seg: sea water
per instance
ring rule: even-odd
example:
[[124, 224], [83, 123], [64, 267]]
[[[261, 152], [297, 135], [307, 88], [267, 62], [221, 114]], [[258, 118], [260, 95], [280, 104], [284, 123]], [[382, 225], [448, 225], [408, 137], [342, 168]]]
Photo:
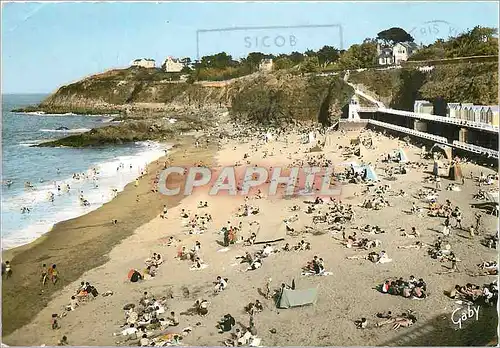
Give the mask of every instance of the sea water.
[[[127, 184], [135, 180], [146, 165], [164, 155], [169, 146], [151, 142], [141, 142], [125, 145], [78, 149], [74, 148], [48, 148], [31, 146], [42, 142], [80, 133], [91, 129], [108, 125], [113, 122], [111, 115], [85, 116], [71, 114], [53, 115], [38, 113], [15, 113], [10, 110], [21, 107], [36, 104], [47, 96], [41, 95], [2, 95], [2, 179], [1, 218], [2, 250], [29, 243], [50, 230], [55, 223], [80, 216], [98, 208], [115, 197], [113, 190], [122, 191]], [[90, 205], [82, 206], [79, 197], [81, 192]], [[79, 173], [88, 179], [73, 179], [74, 173]], [[30, 182], [34, 188], [30, 189], [25, 187], [25, 182]], [[30, 213], [22, 212], [23, 207], [30, 208]], [[9, 187], [5, 184], [8, 180], [13, 182]], [[56, 130], [64, 126], [69, 130]], [[49, 199], [51, 192], [54, 196], [53, 201]], [[93, 176], [93, 168], [98, 174]], [[67, 184], [71, 188], [66, 191]]]

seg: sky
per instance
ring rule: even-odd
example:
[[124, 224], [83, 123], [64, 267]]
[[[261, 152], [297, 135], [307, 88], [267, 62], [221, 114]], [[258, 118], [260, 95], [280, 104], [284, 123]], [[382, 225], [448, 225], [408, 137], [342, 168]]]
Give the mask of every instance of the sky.
[[[112, 68], [126, 68], [135, 58], [154, 58], [158, 67], [167, 56], [195, 58], [224, 51], [236, 59], [255, 51], [275, 54], [318, 49], [325, 45], [346, 49], [351, 45], [376, 36], [378, 32], [391, 27], [400, 27], [411, 33], [417, 43], [429, 44], [440, 38], [452, 36], [478, 25], [498, 28], [498, 2], [308, 2], [177, 2], [147, 3], [143, 2], [85, 3], [2, 3], [2, 93], [51, 93], [61, 86]], [[202, 31], [220, 28], [233, 30]]]

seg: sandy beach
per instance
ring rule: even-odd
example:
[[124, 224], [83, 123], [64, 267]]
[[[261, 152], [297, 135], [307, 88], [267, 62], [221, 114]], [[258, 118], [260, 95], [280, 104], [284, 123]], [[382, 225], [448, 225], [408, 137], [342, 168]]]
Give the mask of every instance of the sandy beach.
[[[480, 242], [485, 236], [496, 232], [496, 217], [484, 213], [480, 235], [470, 239], [467, 230], [452, 229], [448, 240], [459, 259], [460, 272], [441, 274], [450, 264], [432, 259], [425, 248], [418, 250], [397, 248], [421, 241], [432, 245], [440, 235], [444, 219], [407, 214], [414, 202], [423, 207], [428, 206], [412, 196], [420, 189], [433, 185], [422, 183], [425, 171], [432, 171], [432, 160], [420, 159], [421, 149], [393, 138], [372, 134], [373, 148], [363, 153], [363, 162], [372, 164], [383, 185], [390, 184], [392, 192], [405, 191], [407, 196], [387, 196], [391, 206], [376, 210], [362, 208], [364, 184], [347, 184], [342, 186], [341, 202], [352, 205], [357, 218], [344, 226], [346, 235], [352, 235], [354, 226], [377, 225], [387, 232], [368, 238], [380, 240], [381, 244], [375, 251], [385, 250], [393, 262], [378, 265], [367, 260], [350, 260], [345, 257], [369, 253], [346, 248], [339, 233], [287, 235], [286, 240], [274, 244], [278, 250], [287, 243], [295, 246], [301, 239], [311, 243], [311, 250], [273, 253], [264, 260], [261, 268], [244, 273], [247, 266], [235, 258], [262, 249], [262, 245], [245, 246], [239, 242], [225, 249], [221, 244], [223, 237], [219, 232], [230, 221], [232, 226], [243, 225], [238, 237], [250, 237], [251, 221], [258, 221], [261, 230], [278, 230], [285, 220], [296, 213], [300, 219], [291, 225], [297, 231], [304, 231], [306, 225], [313, 225], [311, 215], [304, 212], [304, 197], [285, 199], [277, 196], [260, 199], [251, 196], [248, 204], [259, 207], [259, 214], [241, 217], [234, 215], [245, 201], [244, 196], [209, 196], [206, 190], [196, 190], [193, 195], [169, 197], [150, 192], [152, 180], [164, 161], [152, 164], [137, 188], [131, 184], [111, 202], [90, 214], [58, 224], [43, 239], [4, 254], [4, 259], [12, 259], [13, 276], [3, 282], [3, 341], [9, 345], [54, 345], [66, 334], [71, 345], [117, 345], [118, 338], [113, 336], [124, 322], [124, 305], [138, 302], [144, 292], [169, 298], [166, 312], [180, 313], [189, 309], [198, 298], [210, 301], [209, 314], [203, 317], [179, 315], [180, 324], [171, 331], [178, 332], [187, 327], [193, 329], [183, 340], [184, 345], [221, 345], [230, 335], [217, 333], [216, 322], [229, 312], [243, 328], [248, 326], [249, 316], [244, 310], [245, 304], [259, 299], [264, 305], [263, 311], [255, 315], [255, 326], [262, 345], [411, 345], [435, 343], [448, 345], [483, 344], [480, 339], [491, 340], [498, 320], [486, 307], [479, 315], [481, 324], [476, 329], [471, 325], [457, 333], [450, 317], [457, 304], [442, 293], [459, 284], [474, 283], [480, 285], [492, 282], [497, 276], [471, 277], [469, 271], [477, 271], [477, 263], [498, 259], [496, 250], [485, 247]], [[213, 168], [233, 165], [247, 154], [251, 165], [271, 167], [289, 164], [310, 155], [322, 154], [336, 165], [346, 161], [360, 161], [359, 157], [344, 158], [341, 147], [349, 147], [351, 139], [359, 136], [360, 131], [328, 133], [322, 152], [308, 153], [310, 145], [301, 144], [301, 135], [290, 134], [288, 143], [275, 140], [262, 145], [254, 139], [244, 143], [229, 138], [218, 150], [215, 140], [210, 146], [195, 147], [192, 139], [185, 140], [168, 156], [172, 165], [190, 166], [200, 161]], [[464, 186], [459, 182], [460, 192], [445, 190], [451, 181], [443, 177], [438, 202], [443, 203], [448, 199], [464, 213], [462, 225], [467, 228], [474, 223], [474, 210], [469, 207], [478, 186], [468, 175], [491, 174], [495, 171], [466, 163], [462, 169], [466, 177]], [[318, 299], [314, 305], [288, 309], [277, 309], [274, 303], [260, 295], [270, 277], [273, 290], [281, 284], [295, 282], [297, 289], [318, 287]], [[383, 294], [373, 288], [390, 278], [408, 277], [425, 278], [428, 298], [419, 300]], [[371, 324], [376, 322], [375, 313], [385, 311], [400, 313], [410, 309], [415, 312], [418, 320], [411, 328], [392, 330], [391, 326], [358, 330], [353, 322], [365, 316]], [[88, 281], [102, 293], [112, 290], [113, 296], [99, 296], [59, 319], [61, 329], [50, 330], [51, 314], [61, 312], [82, 281]], [[393, 181], [386, 180], [383, 169], [392, 165], [380, 162], [382, 155], [403, 148], [411, 162], [424, 162], [426, 167], [411, 169]], [[160, 253], [164, 259], [155, 277], [134, 284], [126, 276], [130, 269], [145, 269], [144, 262], [153, 253]], [[181, 208], [193, 214], [210, 214], [213, 220], [202, 235], [188, 234], [180, 216]], [[197, 240], [201, 243], [200, 256], [208, 267], [190, 271], [191, 261], [175, 259], [179, 246], [191, 248]], [[46, 284], [43, 294], [38, 271], [42, 263], [59, 265], [61, 279], [58, 285]], [[324, 259], [329, 276], [303, 276], [300, 269], [316, 255]], [[218, 275], [229, 279], [227, 289], [214, 296], [213, 283]], [[410, 231], [413, 226], [421, 233], [420, 239], [413, 239], [401, 235], [400, 228]], [[165, 220], [159, 216], [165, 203], [170, 207]], [[420, 329], [430, 330], [410, 338], [407, 334]], [[166, 245], [170, 236], [181, 241], [176, 245]], [[199, 201], [208, 202], [208, 208], [197, 208]], [[297, 213], [289, 210], [294, 204], [302, 208]], [[175, 182], [168, 183], [174, 185], [183, 183], [178, 176]], [[119, 224], [113, 226], [109, 221], [116, 218]], [[137, 339], [129, 341], [127, 345], [137, 345]], [[275, 155], [262, 158], [265, 151]]]

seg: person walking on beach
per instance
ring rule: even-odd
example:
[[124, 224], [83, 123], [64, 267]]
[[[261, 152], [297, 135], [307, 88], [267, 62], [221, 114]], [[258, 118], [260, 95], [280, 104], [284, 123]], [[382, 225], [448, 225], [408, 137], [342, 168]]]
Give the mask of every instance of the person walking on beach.
[[477, 234], [479, 232], [479, 228], [481, 225], [481, 221], [482, 215], [478, 213], [475, 214], [476, 223], [475, 230]]
[[58, 279], [58, 271], [55, 264], [53, 264], [48, 270], [48, 275], [50, 278], [53, 284], [55, 285]]
[[456, 210], [456, 214], [455, 218], [456, 220], [456, 224], [455, 228], [459, 228], [458, 227], [462, 230], [463, 229], [461, 221], [462, 221], [462, 215], [461, 211], [457, 208]]
[[168, 210], [167, 205], [164, 205], [163, 212], [160, 216], [162, 219], [166, 219], [167, 217]]
[[439, 190], [440, 192], [441, 188], [441, 181], [439, 177], [436, 177], [436, 190]]
[[5, 263], [2, 263], [2, 276], [5, 275], [6, 280], [12, 276], [12, 269], [10, 263], [10, 261], [6, 261]]
[[42, 264], [40, 271], [41, 276], [40, 281], [41, 279], [42, 286], [45, 286], [47, 278], [47, 274], [48, 270], [46, 264]]

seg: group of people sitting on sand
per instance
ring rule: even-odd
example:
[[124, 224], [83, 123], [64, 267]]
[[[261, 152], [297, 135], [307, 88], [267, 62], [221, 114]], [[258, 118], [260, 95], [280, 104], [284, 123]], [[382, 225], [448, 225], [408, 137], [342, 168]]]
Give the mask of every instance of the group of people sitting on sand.
[[304, 251], [311, 250], [311, 247], [310, 242], [307, 242], [303, 240], [302, 240], [298, 242], [297, 245], [292, 246], [291, 247], [289, 243], [286, 243], [282, 248], [282, 250], [286, 252], [293, 251]]
[[483, 303], [489, 305], [495, 305], [498, 300], [498, 285], [496, 279], [494, 282], [480, 286], [474, 284], [468, 283], [464, 286], [456, 285], [448, 294], [450, 298], [454, 299], [463, 300], [475, 303]]
[[158, 267], [163, 263], [163, 259], [159, 253], [153, 253], [150, 257], [145, 260], [146, 269], [144, 270], [144, 274], [149, 276], [151, 277], [155, 277], [157, 272]]
[[497, 249], [498, 243], [498, 235], [496, 234], [491, 234], [493, 235], [486, 236], [483, 241], [482, 244], [487, 247], [490, 248]]
[[477, 265], [477, 266], [480, 270], [480, 272], [476, 274], [473, 274], [473, 276], [488, 275], [498, 275], [498, 265], [496, 261], [483, 261], [482, 263], [478, 264]]
[[196, 241], [193, 247], [189, 249], [185, 246], [181, 246], [178, 250], [175, 258], [181, 260], [188, 260], [192, 262], [190, 270], [197, 270], [206, 268], [207, 266], [201, 258], [200, 256], [201, 244], [199, 241]]
[[350, 256], [346, 257], [346, 259], [353, 260], [359, 260], [359, 259], [371, 261], [373, 263], [378, 264], [382, 264], [392, 262], [392, 260], [384, 250], [378, 253], [374, 251], [366, 255], [358, 255]]
[[430, 258], [436, 259], [439, 261], [445, 261], [454, 256], [454, 254], [448, 241], [444, 240], [440, 237], [438, 237], [437, 241], [432, 245], [431, 245], [428, 250], [428, 254], [432, 257]]
[[303, 273], [308, 275], [310, 274], [321, 275], [325, 273], [325, 264], [323, 258], [318, 258], [318, 256], [314, 256], [312, 260], [307, 263], [303, 268]]
[[245, 270], [248, 271], [255, 270], [261, 267], [263, 262], [262, 259], [263, 257], [261, 253], [255, 253], [253, 256], [250, 252], [246, 252], [244, 256], [240, 257], [236, 257], [236, 259], [241, 259], [241, 263], [248, 263], [249, 265], [247, 269]]
[[361, 202], [360, 206], [366, 209], [379, 210], [383, 208], [384, 207], [390, 207], [391, 205], [388, 201], [381, 196], [380, 196], [375, 197], [370, 199], [366, 199], [362, 204]]
[[[385, 230], [381, 229], [378, 225], [372, 226], [368, 224], [367, 225], [360, 227], [353, 227], [353, 229], [356, 229], [361, 231], [362, 232], [372, 235], [385, 233]], [[343, 238], [345, 241], [345, 233], [343, 233]]]
[[187, 335], [192, 329], [186, 328], [180, 333], [173, 335], [172, 334], [162, 335], [162, 333], [170, 327], [179, 325], [179, 319], [175, 312], [171, 312], [165, 318], [167, 298], [163, 296], [159, 301], [145, 291], [139, 302], [139, 307], [132, 303], [124, 306], [125, 316], [125, 322], [121, 327], [122, 330], [112, 335], [121, 337], [121, 340], [116, 343], [122, 344], [132, 340], [139, 340], [138, 346], [149, 346], [178, 345], [183, 336]]
[[[200, 234], [204, 233], [207, 229], [209, 224], [212, 220], [211, 214], [207, 213], [201, 215], [199, 214], [194, 214], [191, 218], [190, 215], [185, 209], [182, 209], [180, 214], [182, 221], [182, 225], [188, 228], [186, 234]], [[205, 207], [206, 202], [199, 202]]]
[[221, 276], [217, 276], [216, 281], [213, 282], [214, 286], [214, 294], [220, 293], [221, 292], [227, 288], [228, 284], [228, 278], [222, 278]]
[[255, 206], [252, 206], [248, 204], [243, 204], [243, 205], [239, 207], [237, 212], [236, 215], [238, 217], [244, 217], [252, 215], [256, 215], [259, 214], [260, 210], [259, 207]]
[[401, 277], [395, 280], [387, 279], [383, 284], [379, 286], [378, 290], [383, 293], [400, 296], [407, 298], [423, 299], [426, 298], [427, 285], [422, 278], [417, 280], [413, 275], [406, 281]]
[[93, 299], [98, 296], [98, 292], [96, 288], [88, 282], [82, 281], [75, 293], [71, 298], [70, 303], [64, 308], [69, 311], [74, 311], [78, 307], [80, 303], [89, 301]]
[[349, 248], [365, 249], [366, 250], [373, 248], [379, 247], [381, 245], [381, 241], [379, 240], [371, 240], [367, 238], [357, 238], [356, 233], [354, 231], [353, 235], [349, 235], [346, 239], [345, 231], [342, 234], [342, 244]]

